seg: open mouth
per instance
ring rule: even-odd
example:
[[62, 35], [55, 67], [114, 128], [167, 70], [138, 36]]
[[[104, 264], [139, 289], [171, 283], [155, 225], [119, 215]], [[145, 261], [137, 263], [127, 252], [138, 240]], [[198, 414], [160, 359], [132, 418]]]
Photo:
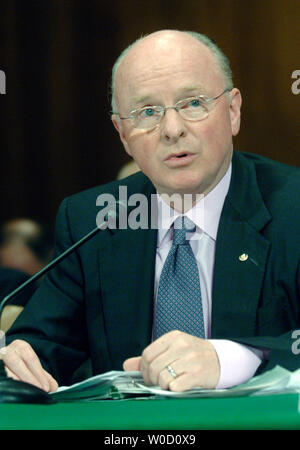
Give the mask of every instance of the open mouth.
[[165, 160], [165, 163], [170, 166], [175, 167], [181, 165], [186, 165], [190, 163], [195, 157], [197, 155], [190, 153], [186, 152], [182, 152], [177, 154], [172, 154], [168, 156]]
[[179, 159], [181, 159], [187, 157], [192, 156], [192, 154], [187, 152], [181, 152], [183, 153], [173, 154], [172, 154], [166, 158], [166, 160]]

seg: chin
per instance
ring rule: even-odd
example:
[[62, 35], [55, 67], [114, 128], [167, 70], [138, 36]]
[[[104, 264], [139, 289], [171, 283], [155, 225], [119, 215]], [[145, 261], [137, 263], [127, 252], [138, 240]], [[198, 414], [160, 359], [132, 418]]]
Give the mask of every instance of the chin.
[[178, 184], [166, 185], [165, 185], [159, 189], [160, 194], [161, 193], [165, 193], [169, 195], [176, 194], [182, 195], [187, 194], [197, 194], [197, 193], [201, 194], [202, 190], [200, 186], [198, 185], [194, 185], [190, 183], [182, 184], [184, 183], [176, 183]]
[[190, 173], [191, 174], [185, 174], [185, 176], [181, 176], [169, 183], [170, 190], [171, 192], [175, 192], [180, 194], [201, 193], [202, 193], [203, 189], [203, 181], [200, 177], [199, 179], [199, 174], [196, 176]]

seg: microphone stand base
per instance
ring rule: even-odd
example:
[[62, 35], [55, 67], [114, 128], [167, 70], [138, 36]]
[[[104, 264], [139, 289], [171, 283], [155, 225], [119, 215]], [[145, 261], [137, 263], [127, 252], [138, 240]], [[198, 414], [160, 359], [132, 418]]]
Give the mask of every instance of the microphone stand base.
[[49, 394], [45, 391], [31, 384], [21, 381], [14, 380], [11, 378], [7, 377], [3, 362], [4, 361], [0, 360], [0, 403], [14, 403], [37, 404], [50, 404], [57, 403], [55, 399]]
[[49, 394], [43, 390], [36, 387], [28, 383], [11, 379], [9, 377], [4, 379], [0, 379], [0, 403], [14, 403], [37, 404], [51, 404], [56, 403], [56, 400]]

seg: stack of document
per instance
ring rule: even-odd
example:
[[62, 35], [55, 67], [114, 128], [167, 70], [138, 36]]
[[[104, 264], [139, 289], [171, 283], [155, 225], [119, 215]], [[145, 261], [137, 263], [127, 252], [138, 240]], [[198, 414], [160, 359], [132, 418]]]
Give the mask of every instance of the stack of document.
[[277, 365], [275, 368], [253, 378], [246, 383], [228, 389], [210, 390], [199, 388], [195, 388], [181, 393], [164, 390], [157, 386], [149, 386], [144, 384], [143, 379], [140, 372], [135, 372], [113, 371], [92, 377], [86, 380], [68, 387], [61, 387], [55, 392], [51, 394], [57, 401], [88, 401], [114, 399], [137, 398], [159, 398], [168, 397], [183, 398], [218, 397], [228, 397], [290, 393], [300, 393], [300, 368], [293, 373]]

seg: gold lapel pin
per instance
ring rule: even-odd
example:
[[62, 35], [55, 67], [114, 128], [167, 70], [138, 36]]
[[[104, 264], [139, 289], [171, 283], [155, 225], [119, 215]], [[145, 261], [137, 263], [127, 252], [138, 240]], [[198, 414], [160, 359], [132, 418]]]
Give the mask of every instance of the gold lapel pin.
[[247, 260], [248, 258], [248, 254], [244, 253], [239, 256], [239, 260], [243, 262]]

